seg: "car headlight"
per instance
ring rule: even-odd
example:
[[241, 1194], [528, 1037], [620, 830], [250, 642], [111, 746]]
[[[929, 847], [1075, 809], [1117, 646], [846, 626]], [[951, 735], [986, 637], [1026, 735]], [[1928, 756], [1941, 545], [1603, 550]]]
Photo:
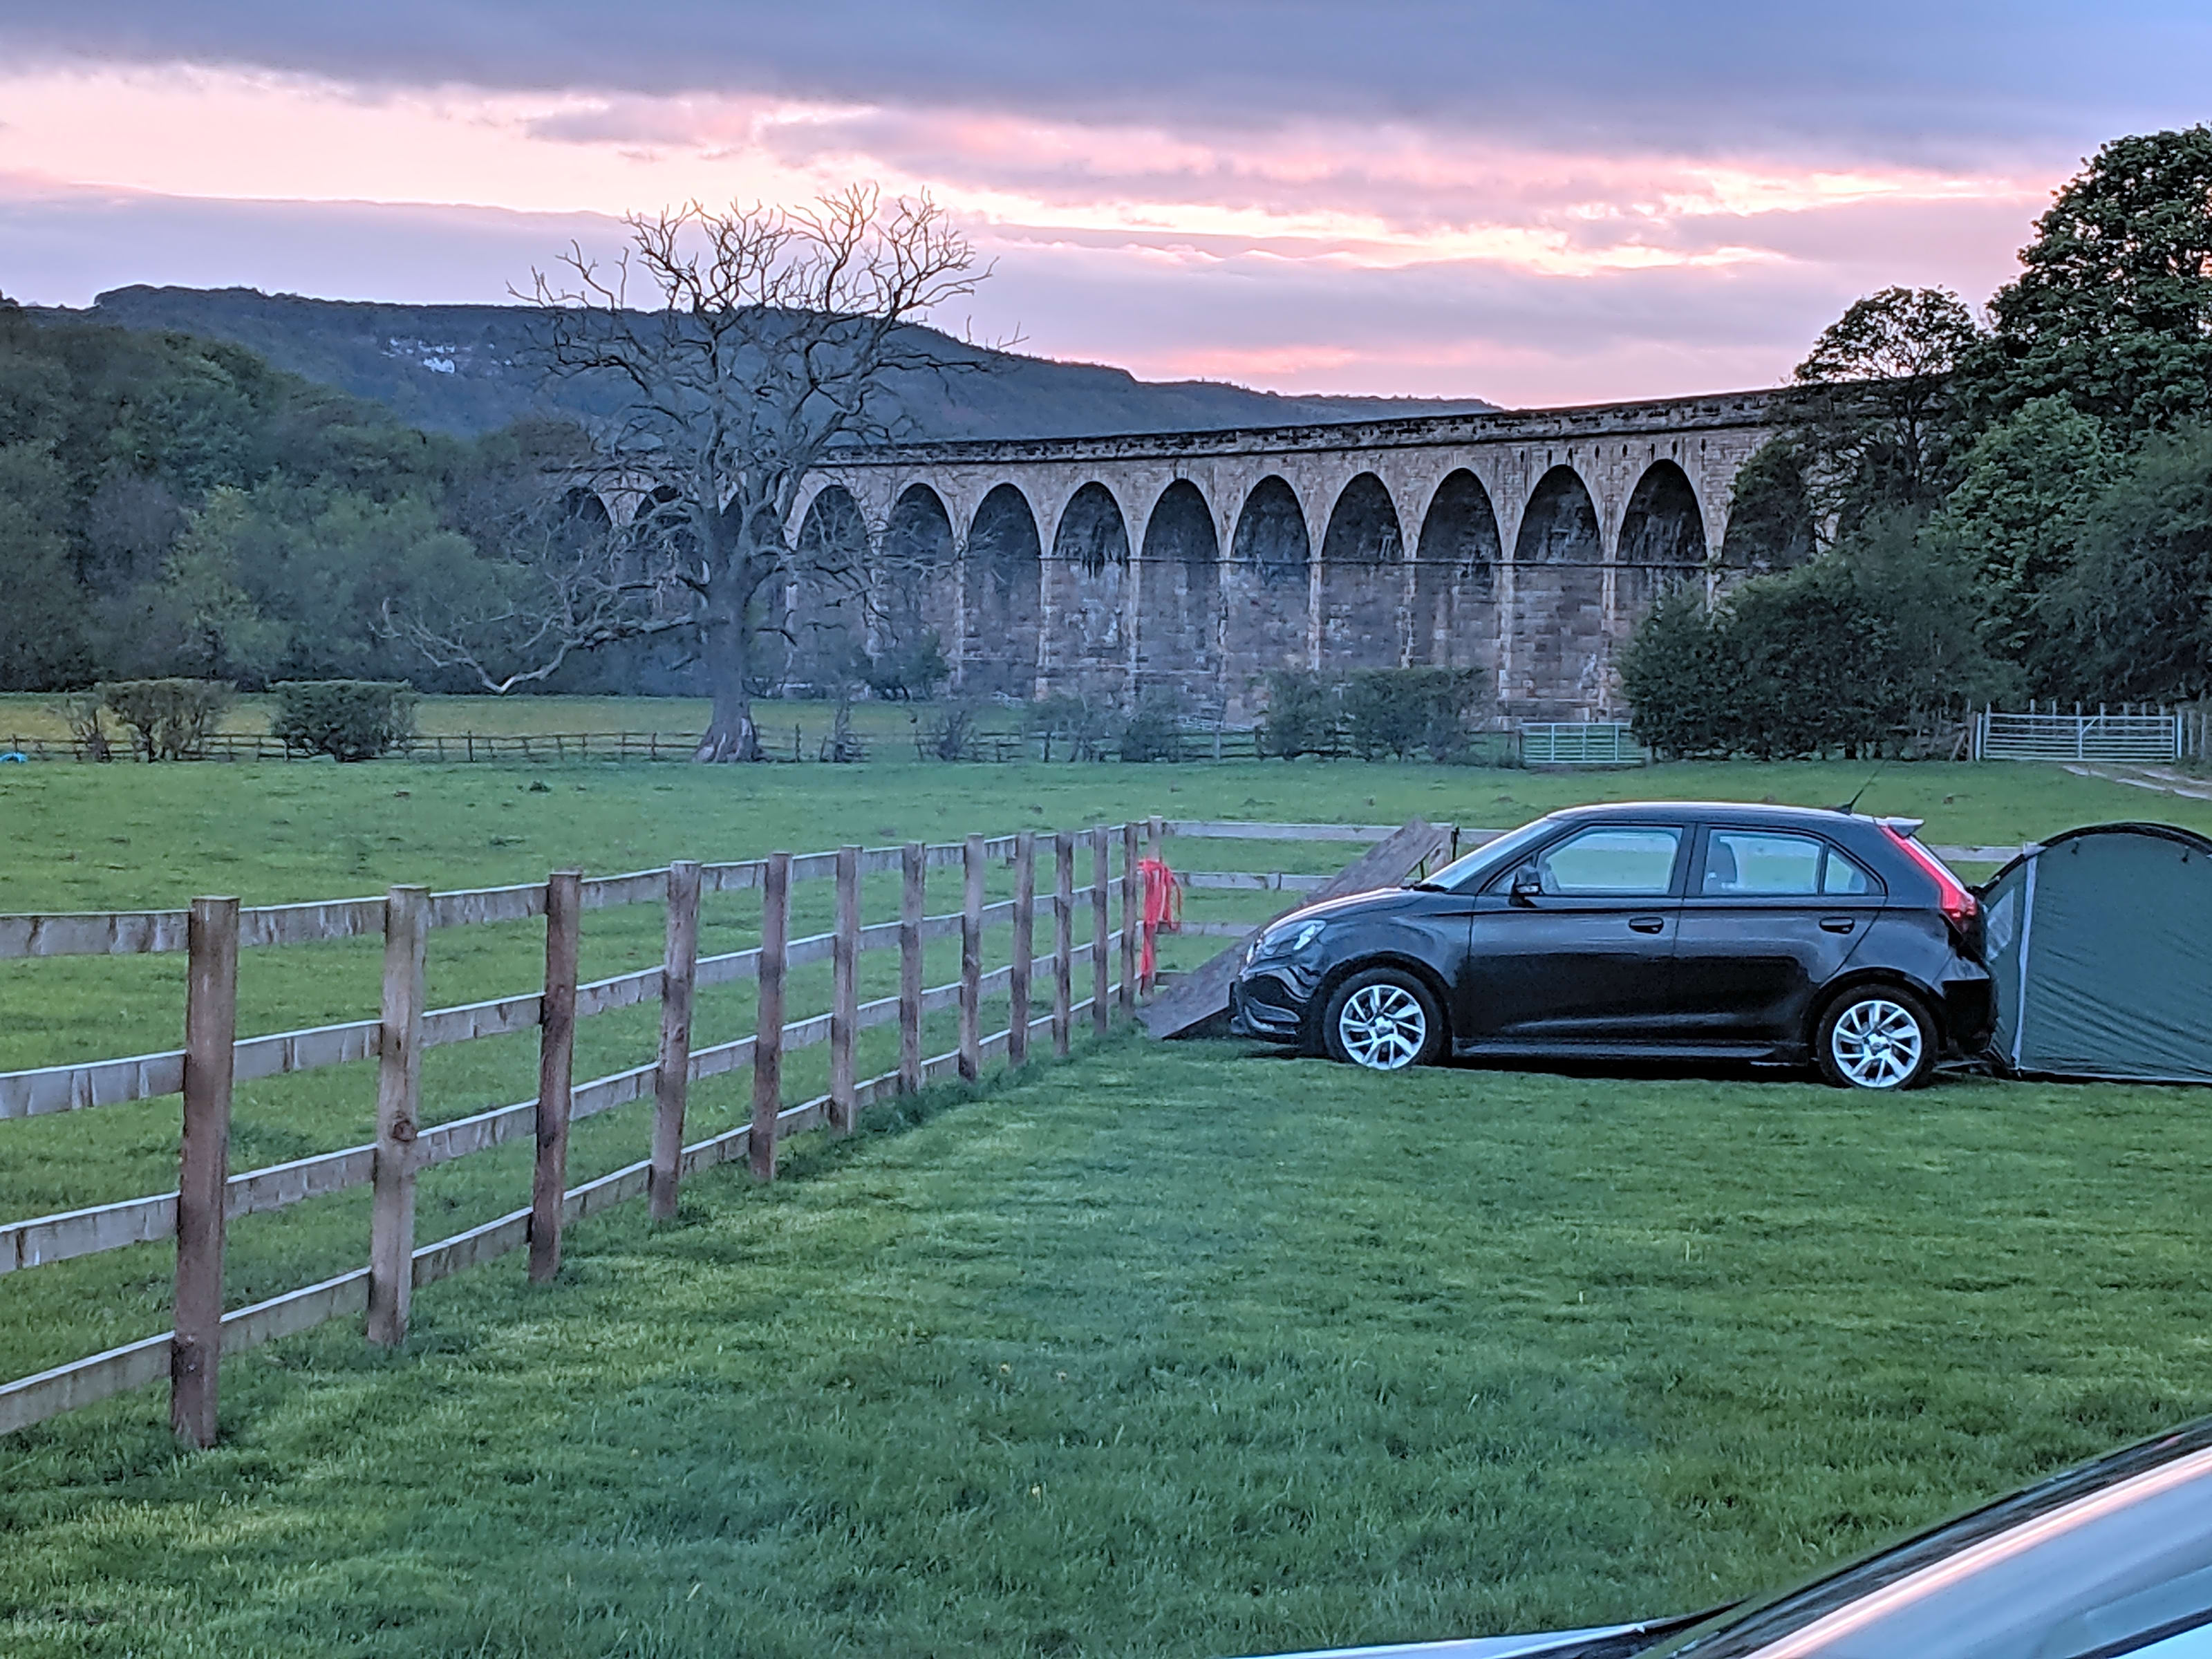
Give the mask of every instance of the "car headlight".
[[1316, 918], [1299, 922], [1286, 923], [1263, 932], [1248, 950], [1246, 960], [1248, 964], [1267, 958], [1294, 955], [1304, 950], [1316, 940], [1327, 926], [1323, 920]]

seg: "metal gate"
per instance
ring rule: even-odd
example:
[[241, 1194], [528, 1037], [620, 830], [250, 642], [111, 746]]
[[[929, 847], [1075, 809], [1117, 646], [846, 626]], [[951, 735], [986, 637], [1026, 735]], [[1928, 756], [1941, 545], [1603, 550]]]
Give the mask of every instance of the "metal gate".
[[1648, 758], [1646, 750], [1633, 738], [1626, 723], [1594, 721], [1589, 722], [1525, 723], [1519, 728], [1521, 760], [1525, 766], [1611, 766], [1643, 764]]
[[2142, 714], [2014, 714], [1988, 710], [1976, 716], [1973, 748], [1974, 759], [2061, 762], [2163, 763], [2177, 760], [2184, 751], [2186, 714], [2164, 711]]

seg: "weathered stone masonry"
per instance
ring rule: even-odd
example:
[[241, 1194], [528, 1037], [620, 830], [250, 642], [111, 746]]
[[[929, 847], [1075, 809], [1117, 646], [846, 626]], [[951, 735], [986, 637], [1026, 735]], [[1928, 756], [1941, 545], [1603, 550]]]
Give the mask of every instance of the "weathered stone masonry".
[[[799, 544], [865, 529], [890, 586], [873, 610], [937, 629], [960, 688], [975, 695], [1070, 692], [1123, 702], [1151, 687], [1172, 688], [1235, 721], [1255, 711], [1267, 670], [1437, 665], [1494, 676], [1498, 714], [1510, 720], [1594, 718], [1620, 712], [1616, 653], [1635, 623], [1668, 585], [1695, 576], [1721, 544], [1735, 474], [1771, 432], [1771, 392], [1631, 404], [1293, 428], [1072, 440], [946, 442], [865, 453], [809, 482], [793, 520]], [[787, 599], [796, 623], [837, 602], [795, 581]]]

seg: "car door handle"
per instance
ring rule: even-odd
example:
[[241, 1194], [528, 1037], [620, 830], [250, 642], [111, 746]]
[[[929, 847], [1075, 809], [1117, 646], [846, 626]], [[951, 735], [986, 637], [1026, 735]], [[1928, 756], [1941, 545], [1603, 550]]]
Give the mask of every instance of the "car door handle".
[[1829, 916], [1821, 919], [1819, 925], [1825, 931], [1838, 934], [1846, 934], [1853, 931], [1856, 925], [1854, 918], [1841, 916]]
[[1654, 934], [1662, 932], [1665, 926], [1664, 918], [1653, 916], [1633, 917], [1627, 922], [1631, 930], [1647, 934]]

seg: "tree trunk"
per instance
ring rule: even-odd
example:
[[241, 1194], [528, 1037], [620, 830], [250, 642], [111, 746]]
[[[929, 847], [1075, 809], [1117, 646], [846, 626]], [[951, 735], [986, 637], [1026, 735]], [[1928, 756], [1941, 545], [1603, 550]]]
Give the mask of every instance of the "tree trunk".
[[705, 763], [753, 762], [762, 758], [757, 728], [751, 714], [748, 673], [750, 665], [750, 630], [747, 625], [748, 598], [738, 581], [725, 573], [712, 583], [700, 641], [713, 698], [710, 724], [694, 755], [695, 761]]

